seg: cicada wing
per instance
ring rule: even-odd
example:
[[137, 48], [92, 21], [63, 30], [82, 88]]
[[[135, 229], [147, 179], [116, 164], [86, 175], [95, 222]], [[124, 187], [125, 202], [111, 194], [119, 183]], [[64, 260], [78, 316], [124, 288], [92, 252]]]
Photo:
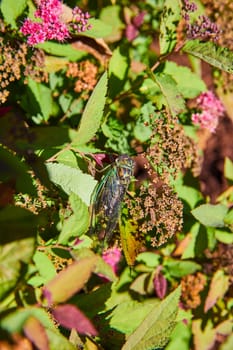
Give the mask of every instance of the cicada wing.
[[106, 215], [105, 214], [105, 207], [108, 207], [109, 203], [109, 197], [108, 190], [110, 186], [109, 183], [111, 183], [111, 179], [113, 175], [113, 169], [111, 168], [103, 177], [100, 182], [95, 188], [92, 195], [91, 200], [91, 208], [90, 233], [92, 234], [95, 232], [98, 236], [100, 229], [101, 223], [101, 221], [104, 227], [103, 221]]
[[93, 194], [92, 201], [91, 226], [93, 231], [98, 235], [100, 239], [105, 239], [110, 242], [114, 231], [118, 222], [119, 216], [120, 216], [121, 204], [124, 198], [124, 196], [127, 190], [133, 174], [134, 164], [133, 160], [127, 155], [122, 155], [117, 158], [115, 162], [96, 188]]

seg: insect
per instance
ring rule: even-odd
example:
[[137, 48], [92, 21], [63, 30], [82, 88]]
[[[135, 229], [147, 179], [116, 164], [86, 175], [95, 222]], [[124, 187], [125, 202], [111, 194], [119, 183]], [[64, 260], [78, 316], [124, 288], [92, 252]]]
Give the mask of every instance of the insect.
[[94, 228], [96, 233], [100, 239], [105, 239], [109, 243], [112, 238], [113, 232], [116, 226], [120, 215], [121, 205], [123, 201], [124, 197], [129, 185], [133, 174], [134, 168], [134, 161], [127, 155], [120, 155], [111, 166], [111, 167], [96, 188], [93, 195], [93, 203], [91, 219], [91, 227], [95, 226]]

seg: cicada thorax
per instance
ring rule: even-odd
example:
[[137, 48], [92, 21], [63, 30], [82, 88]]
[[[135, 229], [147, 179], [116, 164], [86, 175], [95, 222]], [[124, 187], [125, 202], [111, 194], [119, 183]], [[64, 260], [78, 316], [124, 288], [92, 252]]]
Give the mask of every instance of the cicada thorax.
[[108, 243], [111, 241], [113, 233], [117, 225], [120, 214], [121, 209], [121, 205], [124, 199], [125, 194], [129, 186], [134, 169], [134, 161], [127, 155], [120, 155], [115, 161], [112, 165], [110, 169], [101, 181], [96, 191], [97, 194], [93, 205], [95, 220], [95, 231], [100, 239], [105, 239]]

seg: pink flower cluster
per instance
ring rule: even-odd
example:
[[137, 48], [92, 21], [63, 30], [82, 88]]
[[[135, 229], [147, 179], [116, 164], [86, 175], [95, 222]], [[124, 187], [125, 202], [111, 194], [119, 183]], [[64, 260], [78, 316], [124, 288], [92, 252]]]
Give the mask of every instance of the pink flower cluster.
[[207, 16], [203, 15], [198, 16], [198, 19], [193, 23], [190, 22], [190, 13], [194, 12], [198, 9], [196, 4], [192, 2], [189, 0], [183, 0], [183, 2], [182, 15], [186, 23], [186, 34], [189, 39], [197, 39], [208, 40], [217, 41], [221, 32], [216, 23], [213, 23]]
[[104, 251], [102, 257], [105, 262], [112, 267], [113, 271], [116, 273], [117, 273], [118, 267], [119, 262], [121, 258], [121, 250], [117, 247], [113, 247]]
[[197, 99], [197, 105], [201, 112], [192, 114], [191, 118], [193, 123], [196, 124], [200, 125], [201, 128], [205, 128], [213, 132], [215, 131], [218, 124], [219, 118], [223, 116], [225, 111], [224, 107], [219, 99], [210, 91], [202, 93], [201, 93]]
[[70, 25], [72, 29], [77, 31], [78, 33], [83, 32], [91, 28], [91, 25], [88, 24], [88, 19], [90, 18], [90, 14], [88, 12], [84, 13], [80, 8], [76, 7], [75, 7], [72, 12], [73, 16], [73, 20], [71, 24]]
[[72, 25], [68, 25], [61, 20], [62, 10], [62, 4], [60, 0], [41, 0], [39, 5], [37, 9], [34, 14], [34, 17], [39, 19], [39, 21], [35, 22], [30, 19], [26, 19], [23, 24], [20, 30], [24, 35], [28, 36], [27, 40], [28, 44], [32, 46], [43, 42], [47, 40], [54, 40], [63, 41], [70, 36], [69, 28], [73, 28], [79, 32], [85, 31], [91, 27], [87, 23], [90, 16], [88, 13], [83, 13], [80, 9], [76, 7], [73, 11], [73, 20]]

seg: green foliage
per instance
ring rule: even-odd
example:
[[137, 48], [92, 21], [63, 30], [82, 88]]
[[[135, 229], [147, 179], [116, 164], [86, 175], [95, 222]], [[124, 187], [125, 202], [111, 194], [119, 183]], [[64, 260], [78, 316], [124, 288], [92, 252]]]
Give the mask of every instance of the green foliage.
[[100, 124], [103, 117], [103, 113], [106, 99], [107, 87], [107, 73], [105, 72], [102, 76], [95, 88], [84, 110], [80, 124], [78, 130], [77, 135], [74, 141], [78, 144], [84, 144], [90, 141], [94, 136], [98, 130]]
[[193, 215], [194, 215], [196, 219], [200, 221], [203, 225], [213, 227], [224, 227], [224, 218], [227, 213], [228, 209], [225, 205], [221, 204], [214, 205], [208, 204], [204, 204], [200, 206], [191, 211]]
[[[89, 29], [83, 32], [72, 29], [66, 41], [51, 40], [32, 47], [20, 29], [27, 16], [34, 21], [37, 2], [29, 0], [2, 0], [0, 6], [0, 67], [1, 71], [0, 114], [1, 119], [0, 146], [0, 348], [20, 348], [25, 340], [29, 348], [46, 349], [146, 350], [159, 349], [169, 350], [210, 349], [218, 347], [222, 350], [232, 350], [232, 287], [233, 201], [232, 182], [233, 167], [230, 153], [225, 159], [221, 175], [224, 191], [220, 187], [207, 197], [201, 190], [204, 186], [197, 174], [204, 147], [210, 147], [192, 121], [193, 113], [203, 112], [195, 99], [203, 92], [209, 93], [209, 86], [217, 86], [215, 93], [222, 101], [227, 111], [231, 111], [232, 87], [225, 73], [232, 73], [233, 51], [213, 42], [216, 37], [214, 33], [200, 40], [187, 37], [187, 18], [182, 0], [104, 2], [98, 7], [94, 1], [80, 1], [78, 6], [90, 12]], [[73, 24], [71, 1], [62, 1], [62, 15], [57, 20], [69, 29]], [[132, 177], [132, 167], [116, 166], [115, 160], [124, 153], [137, 164]], [[200, 0], [197, 0], [198, 10], [190, 14], [191, 24], [207, 11]], [[94, 207], [99, 218], [99, 224], [92, 228]], [[214, 68], [203, 71], [202, 61]], [[225, 39], [223, 30], [221, 40], [226, 43], [230, 35]], [[213, 189], [206, 181], [206, 190]], [[110, 226], [111, 234], [105, 232]]]
[[176, 29], [180, 19], [180, 3], [178, 0], [172, 1], [174, 0], [165, 0], [164, 2], [164, 6], [163, 13], [161, 18], [160, 31], [160, 36], [159, 40], [160, 46], [160, 53], [161, 55], [165, 55], [173, 51], [177, 41], [176, 34]]
[[88, 205], [90, 204], [90, 198], [96, 184], [96, 182], [93, 177], [87, 174], [84, 174], [81, 170], [73, 168], [69, 166], [61, 164], [53, 163], [48, 163], [46, 166], [50, 180], [61, 187], [69, 196], [72, 192], [79, 196], [84, 203]]
[[38, 47], [45, 51], [47, 53], [54, 56], [50, 57], [46, 57], [47, 60], [52, 58], [54, 63], [54, 59], [58, 59], [57, 56], [60, 57], [64, 57], [69, 61], [75, 61], [83, 58], [88, 55], [87, 54], [87, 53], [80, 50], [80, 51], [74, 48], [70, 45], [65, 43], [61, 45], [61, 44], [54, 42], [45, 42], [41, 44], [38, 44]]
[[123, 46], [118, 48], [114, 51], [109, 63], [109, 94], [112, 98], [121, 92], [125, 83], [129, 66], [129, 59], [127, 49], [128, 48]]
[[204, 81], [196, 74], [193, 72], [187, 67], [182, 66], [178, 66], [175, 62], [170, 61], [166, 61], [164, 71], [167, 74], [173, 77], [177, 84], [177, 86], [180, 92], [184, 98], [193, 98], [197, 97], [200, 93], [206, 90], [206, 86]]
[[155, 81], [158, 85], [165, 99], [166, 103], [170, 110], [171, 114], [175, 117], [180, 113], [184, 111], [185, 105], [185, 104], [184, 100], [177, 87], [177, 85], [175, 81], [172, 76], [165, 74], [161, 74], [159, 75], [155, 75], [154, 78]]
[[[0, 229], [1, 235], [1, 243], [13, 242], [19, 239], [29, 237], [34, 237], [36, 234], [36, 229], [39, 222], [39, 218], [29, 211], [23, 208], [16, 206], [8, 205], [3, 208], [0, 212], [0, 221], [1, 225]], [[14, 220], [11, 219], [14, 218]]]
[[51, 95], [51, 90], [46, 86], [42, 84], [36, 83], [34, 80], [30, 79], [29, 80], [27, 88], [25, 95], [22, 99], [21, 105], [27, 112], [28, 108], [31, 112], [33, 117], [37, 118], [40, 117], [39, 121], [44, 123], [47, 122], [50, 117], [56, 112], [56, 105]]
[[76, 195], [72, 192], [69, 198], [70, 204], [73, 211], [73, 213], [64, 223], [60, 234], [58, 238], [58, 242], [62, 244], [67, 244], [70, 238], [79, 237], [87, 231], [89, 224], [89, 219], [88, 208], [86, 204]]
[[112, 26], [108, 24], [105, 23], [99, 19], [90, 18], [89, 22], [92, 27], [92, 28], [86, 31], [85, 34], [86, 35], [89, 37], [94, 38], [98, 38], [107, 36], [111, 33], [112, 29]]
[[29, 176], [28, 171], [29, 170], [28, 166], [15, 155], [1, 145], [0, 148], [0, 161], [1, 171], [0, 178], [2, 182], [6, 182], [11, 181], [15, 182], [15, 187], [18, 192], [27, 193], [33, 196], [36, 194], [35, 186], [34, 186], [32, 178]]
[[233, 181], [233, 162], [228, 158], [225, 159], [224, 169], [224, 173], [226, 178], [232, 181]]
[[140, 325], [136, 329], [128, 338], [125, 344], [122, 349], [126, 350], [131, 349], [138, 349], [151, 350], [155, 348], [159, 348], [163, 347], [167, 343], [175, 322], [176, 317], [178, 309], [178, 303], [180, 295], [180, 288], [178, 288], [174, 291], [165, 299], [158, 305], [156, 305], [144, 319]]
[[206, 62], [215, 67], [224, 71], [231, 73], [233, 72], [233, 68], [232, 64], [233, 54], [229, 49], [220, 47], [215, 44], [214, 43], [209, 41], [207, 42], [201, 42], [197, 40], [190, 40], [184, 45], [183, 50], [183, 51], [201, 59]]
[[23, 268], [24, 264], [28, 264], [29, 263], [35, 248], [35, 238], [25, 238], [23, 239], [15, 239], [14, 241], [0, 246], [1, 257], [0, 264], [0, 273], [1, 277], [0, 282], [0, 299], [4, 298], [11, 291], [15, 288], [20, 279], [21, 275], [23, 272]]
[[14, 1], [10, 0], [2, 0], [0, 6], [1, 11], [4, 19], [6, 23], [10, 25], [14, 28], [17, 28], [17, 24], [16, 21], [17, 19], [22, 13], [26, 7], [27, 5], [27, 1], [25, 0], [20, 0], [15, 3]]

